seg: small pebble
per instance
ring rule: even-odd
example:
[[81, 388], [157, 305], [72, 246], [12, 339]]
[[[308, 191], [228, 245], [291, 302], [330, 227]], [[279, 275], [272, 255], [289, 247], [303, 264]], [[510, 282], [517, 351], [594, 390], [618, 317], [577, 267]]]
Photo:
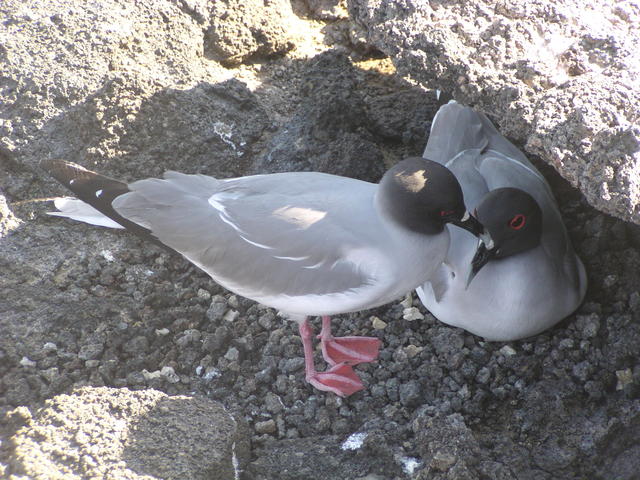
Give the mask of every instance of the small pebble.
[[343, 450], [356, 450], [362, 447], [364, 441], [369, 434], [365, 432], [358, 432], [352, 434], [342, 443], [341, 448]]
[[371, 319], [372, 325], [375, 330], [382, 330], [386, 328], [387, 327], [387, 323], [382, 320], [378, 317], [376, 316], [372, 316]]
[[197, 290], [197, 296], [199, 299], [206, 300], [210, 300], [211, 296], [211, 295], [208, 291], [201, 288]]
[[206, 313], [207, 318], [212, 322], [216, 322], [223, 318], [224, 315], [228, 308], [227, 304], [217, 300], [217, 296], [212, 298], [212, 302], [209, 308]]
[[190, 344], [198, 342], [201, 338], [201, 334], [198, 330], [194, 329], [186, 329], [183, 333], [176, 341], [176, 343], [179, 347], [184, 348]]
[[266, 330], [270, 330], [273, 326], [274, 316], [271, 312], [267, 312], [259, 317], [258, 320], [258, 324]]
[[228, 322], [232, 322], [239, 316], [239, 312], [235, 310], [229, 310], [224, 314], [223, 319], [224, 320]]
[[482, 367], [479, 371], [476, 376], [476, 381], [477, 381], [481, 384], [486, 384], [488, 381], [491, 375], [491, 371], [486, 367]]
[[412, 475], [416, 469], [420, 467], [422, 464], [419, 459], [412, 457], [402, 457], [398, 459], [402, 466], [404, 472], [408, 475]]
[[225, 358], [230, 361], [237, 361], [239, 358], [239, 353], [238, 349], [234, 347], [230, 347], [225, 354], [224, 357]]
[[265, 397], [265, 406], [267, 410], [271, 413], [276, 414], [282, 412], [284, 409], [284, 405], [280, 397], [272, 392], [268, 392]]
[[56, 344], [51, 342], [48, 342], [43, 345], [43, 352], [46, 353], [52, 352], [57, 350], [57, 346]]
[[37, 364], [37, 362], [31, 360], [25, 356], [20, 360], [20, 365], [26, 367], [35, 367]]
[[411, 381], [400, 385], [399, 394], [401, 404], [407, 407], [414, 407], [420, 404], [421, 396], [421, 388], [420, 384], [416, 381]]
[[40, 372], [40, 375], [44, 378], [50, 383], [57, 379], [59, 376], [59, 371], [57, 367], [53, 367], [46, 370]]
[[102, 353], [105, 346], [101, 343], [95, 343], [93, 344], [87, 344], [82, 346], [79, 351], [78, 356], [81, 360], [90, 360], [98, 358]]
[[160, 372], [163, 377], [170, 383], [175, 383], [179, 382], [180, 378], [179, 377], [175, 372], [173, 368], [169, 366], [164, 366], [161, 370]]
[[409, 359], [413, 358], [421, 352], [422, 352], [423, 348], [412, 344], [405, 347], [404, 346], [404, 351]]
[[582, 361], [572, 367], [572, 371], [573, 375], [580, 379], [582, 382], [586, 381], [590, 374], [592, 369], [591, 364], [587, 361]]
[[276, 432], [277, 428], [275, 421], [272, 419], [260, 422], [256, 422], [255, 427], [255, 431], [260, 434], [271, 434]]
[[288, 374], [292, 374], [300, 370], [304, 367], [304, 357], [295, 357], [297, 358], [292, 358], [284, 360], [281, 365], [281, 370]]
[[633, 381], [633, 377], [631, 367], [623, 370], [619, 370], [615, 371], [618, 382], [617, 380], [616, 390], [622, 390]]
[[403, 308], [408, 309], [406, 308], [411, 308], [413, 304], [413, 297], [411, 292], [410, 291], [400, 303], [401, 304]]
[[447, 452], [438, 451], [433, 457], [431, 461], [430, 466], [436, 470], [444, 472], [450, 469], [456, 462], [456, 457], [453, 455]]
[[228, 299], [228, 303], [232, 308], [237, 309], [239, 305], [237, 296], [235, 295], [231, 295]]
[[512, 347], [508, 345], [505, 345], [500, 349], [500, 353], [505, 356], [511, 356], [516, 354], [517, 352]]
[[407, 320], [408, 321], [423, 320], [425, 316], [421, 313], [417, 307], [411, 307], [409, 308], [405, 308], [403, 311], [403, 319]]
[[600, 323], [599, 318], [597, 314], [593, 314], [586, 316], [578, 316], [576, 324], [577, 328], [581, 331], [583, 338], [592, 338], [596, 336], [600, 327]]
[[158, 370], [151, 372], [145, 369], [143, 369], [141, 373], [146, 381], [148, 381], [156, 379], [161, 377], [162, 375], [160, 371]]
[[574, 343], [573, 339], [569, 338], [564, 338], [566, 339], [561, 340], [559, 344], [559, 349], [564, 350], [570, 349], [574, 347]]
[[204, 375], [202, 376], [203, 380], [207, 381], [207, 382], [220, 377], [222, 376], [222, 374], [219, 370], [214, 367], [211, 367], [211, 366], [206, 368]]

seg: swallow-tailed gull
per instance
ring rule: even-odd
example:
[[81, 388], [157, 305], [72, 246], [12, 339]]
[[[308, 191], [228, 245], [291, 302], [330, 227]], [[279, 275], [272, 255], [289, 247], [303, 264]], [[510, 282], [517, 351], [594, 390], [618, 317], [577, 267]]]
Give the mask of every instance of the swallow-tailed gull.
[[[316, 172], [292, 172], [223, 179], [168, 171], [162, 179], [151, 178], [127, 184], [98, 174], [66, 161], [56, 160], [43, 162], [43, 167], [77, 196], [56, 201], [59, 211], [52, 214], [99, 225], [126, 228], [180, 254], [210, 275], [217, 283], [238, 294], [282, 311], [298, 322], [304, 349], [307, 381], [319, 389], [345, 396], [365, 388], [351, 366], [377, 359], [380, 342], [378, 338], [356, 337], [335, 338], [331, 334], [330, 315], [367, 309], [387, 303], [422, 285], [444, 259], [449, 243], [448, 223], [462, 227], [479, 236], [483, 227], [466, 211], [459, 183], [447, 168], [435, 162], [416, 157], [403, 160], [386, 172], [379, 184]], [[326, 372], [317, 372], [313, 363], [312, 329], [307, 321], [309, 315], [322, 317], [321, 345], [324, 358], [332, 366]]]
[[485, 115], [452, 101], [439, 109], [434, 120], [424, 156], [447, 166], [456, 176], [461, 184], [468, 210], [477, 212], [477, 217], [492, 238], [480, 244], [477, 254], [478, 241], [462, 230], [450, 229], [451, 243], [445, 261], [417, 292], [423, 304], [441, 321], [467, 330], [488, 340], [505, 341], [529, 337], [549, 328], [573, 312], [583, 300], [586, 289], [586, 278], [584, 266], [573, 249], [558, 208], [547, 182], [521, 151], [503, 137]]

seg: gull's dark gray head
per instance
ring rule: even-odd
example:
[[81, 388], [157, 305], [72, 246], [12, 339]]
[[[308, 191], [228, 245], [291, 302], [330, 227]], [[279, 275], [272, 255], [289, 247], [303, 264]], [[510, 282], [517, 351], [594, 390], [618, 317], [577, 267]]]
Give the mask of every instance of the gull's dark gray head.
[[427, 234], [441, 233], [446, 223], [451, 223], [467, 230], [477, 236], [484, 230], [477, 220], [466, 212], [461, 186], [451, 171], [441, 164], [419, 157], [411, 157], [400, 162], [387, 171], [380, 182], [379, 201], [382, 208], [387, 215], [403, 226], [415, 232]]
[[484, 198], [476, 210], [476, 215], [492, 239], [481, 242], [472, 262], [472, 270], [473, 276], [487, 263], [492, 259], [501, 259], [527, 251], [539, 245], [542, 232], [542, 212], [538, 204], [532, 196], [522, 190], [514, 188], [501, 188], [490, 191]]

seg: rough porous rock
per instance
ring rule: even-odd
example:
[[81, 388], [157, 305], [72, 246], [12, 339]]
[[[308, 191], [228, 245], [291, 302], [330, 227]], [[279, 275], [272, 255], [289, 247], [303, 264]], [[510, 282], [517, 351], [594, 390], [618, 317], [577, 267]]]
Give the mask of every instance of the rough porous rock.
[[84, 387], [68, 395], [59, 395], [45, 402], [43, 407], [33, 412], [19, 409], [8, 414], [9, 423], [24, 423], [9, 440], [12, 456], [9, 466], [13, 479], [22, 475], [32, 479], [68, 478], [177, 479], [237, 479], [248, 453], [248, 439], [245, 432], [221, 404], [201, 397], [169, 396], [154, 390], [131, 391], [126, 389]]
[[[321, 170], [375, 181], [383, 170], [406, 156], [422, 153], [436, 106], [435, 93], [398, 74], [391, 60], [367, 42], [366, 30], [344, 19], [324, 21], [318, 12], [342, 2], [307, 0], [296, 1], [283, 38], [295, 38], [296, 48], [275, 56], [250, 56], [237, 66], [226, 66], [205, 53], [213, 3], [205, 0], [92, 2], [46, 0], [28, 3], [6, 0], [0, 2], [0, 159], [0, 247], [0, 416], [9, 413], [0, 424], [0, 478], [21, 478], [10, 437], [31, 438], [44, 402], [87, 386], [146, 391], [218, 401], [249, 425], [252, 449], [244, 475], [307, 478], [310, 469], [329, 471], [336, 478], [399, 479], [432, 478], [635, 479], [640, 468], [640, 227], [597, 211], [550, 166], [532, 157], [550, 183], [576, 249], [586, 265], [590, 286], [584, 306], [552, 330], [518, 342], [492, 343], [438, 322], [411, 296], [373, 310], [337, 316], [333, 334], [376, 336], [383, 342], [378, 362], [355, 367], [367, 388], [346, 399], [318, 391], [305, 382], [302, 349], [295, 324], [279, 317], [277, 312], [224, 290], [196, 267], [129, 234], [47, 216], [52, 207], [47, 198], [68, 193], [37, 167], [42, 158], [61, 157], [127, 180], [160, 175], [167, 169], [227, 176], [288, 170]], [[506, 132], [528, 122], [509, 109], [506, 119], [496, 118]], [[84, 395], [82, 408], [108, 412], [99, 395]], [[137, 459], [162, 446], [162, 435], [151, 435]], [[80, 431], [81, 425], [66, 424], [61, 439]], [[113, 458], [109, 444], [91, 458]], [[159, 428], [170, 423], [165, 417], [147, 416]], [[111, 425], [104, 416], [106, 429], [94, 435], [112, 438]], [[188, 448], [175, 441], [174, 453], [189, 456]], [[453, 82], [442, 90], [462, 92]], [[317, 368], [325, 368], [317, 351]], [[552, 102], [543, 106], [554, 115]]]
[[538, 155], [583, 192], [590, 203], [603, 211], [640, 224], [640, 48], [640, 6], [634, 1], [610, 2], [603, 0], [588, 1], [566, 0], [558, 2], [512, 0], [495, 3], [486, 0], [442, 2], [428, 2], [420, 0], [348, 0], [351, 17], [362, 27], [367, 41], [391, 57], [401, 73], [428, 87], [450, 92], [459, 101], [477, 106], [496, 120], [504, 134], [521, 142], [529, 153]]
[[292, 5], [295, 11], [319, 20], [328, 20], [333, 21], [347, 18], [347, 11], [346, 0], [292, 0]]
[[[0, 13], [5, 20], [0, 30], [3, 76], [0, 80], [0, 158], [5, 157], [2, 167], [34, 174], [34, 169], [43, 158], [60, 157], [98, 167], [115, 176], [159, 175], [167, 169], [214, 172], [219, 175], [239, 175], [245, 166], [247, 150], [270, 127], [264, 110], [244, 83], [230, 77], [220, 65], [205, 58], [203, 52], [206, 27], [190, 12], [180, 8], [179, 2], [130, 2], [111, 0], [97, 4], [48, 0], [37, 9], [30, 9], [21, 2], [11, 0], [0, 5]], [[109, 166], [107, 158], [140, 159], [146, 155], [144, 172]], [[5, 193], [25, 190], [25, 182], [12, 182]]]
[[328, 436], [297, 440], [285, 440], [278, 442], [274, 442], [266, 447], [263, 455], [247, 467], [247, 471], [252, 475], [254, 480], [269, 480], [273, 479], [290, 480], [320, 478], [328, 480], [337, 480], [367, 478], [393, 478], [402, 473], [401, 467], [395, 462], [391, 451], [377, 455], [363, 454], [364, 445], [353, 445], [357, 447], [350, 450], [348, 440], [337, 436]]
[[0, 238], [8, 234], [10, 230], [15, 229], [20, 223], [8, 206], [5, 196], [0, 193]]
[[382, 152], [375, 143], [375, 126], [367, 111], [367, 106], [357, 87], [358, 83], [364, 82], [364, 75], [353, 66], [347, 56], [330, 52], [316, 57], [304, 73], [305, 82], [300, 91], [301, 102], [297, 110], [289, 121], [273, 138], [268, 146], [269, 152], [252, 165], [251, 173], [270, 172], [283, 172], [293, 170], [320, 171], [376, 182], [384, 172], [384, 160]]
[[288, 38], [287, 22], [293, 17], [290, 0], [218, 0], [210, 3], [210, 24], [205, 37], [205, 54], [227, 65], [239, 64], [251, 58], [270, 56], [285, 53], [294, 47], [294, 43]]

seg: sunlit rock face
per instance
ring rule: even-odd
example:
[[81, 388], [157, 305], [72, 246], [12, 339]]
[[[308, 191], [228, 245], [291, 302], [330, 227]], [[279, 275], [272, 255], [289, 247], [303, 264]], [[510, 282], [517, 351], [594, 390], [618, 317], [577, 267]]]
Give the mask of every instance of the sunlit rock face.
[[498, 3], [482, 0], [470, 2], [380, 1], [350, 0], [350, 15], [360, 26], [366, 40], [391, 57], [399, 72], [428, 87], [451, 93], [460, 102], [476, 106], [498, 123], [502, 133], [523, 144], [526, 152], [537, 155], [583, 192], [589, 202], [600, 210], [626, 220], [640, 223], [640, 128], [637, 123], [640, 113], [640, 51], [637, 47], [640, 37], [640, 9], [636, 2], [611, 2], [596, 0], [585, 3], [572, 0], [553, 2], [512, 0]]

